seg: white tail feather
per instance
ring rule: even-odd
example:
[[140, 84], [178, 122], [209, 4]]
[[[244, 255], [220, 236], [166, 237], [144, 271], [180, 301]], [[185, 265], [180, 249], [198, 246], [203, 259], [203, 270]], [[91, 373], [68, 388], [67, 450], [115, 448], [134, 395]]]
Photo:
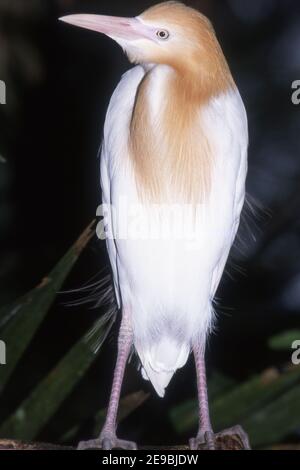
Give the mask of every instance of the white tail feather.
[[186, 344], [180, 344], [171, 338], [167, 337], [162, 337], [160, 341], [154, 344], [146, 351], [138, 351], [140, 357], [143, 365], [142, 370], [143, 379], [150, 380], [156, 391], [159, 396], [163, 397], [165, 393], [165, 389], [169, 383], [176, 370], [184, 366], [188, 358], [190, 347]]

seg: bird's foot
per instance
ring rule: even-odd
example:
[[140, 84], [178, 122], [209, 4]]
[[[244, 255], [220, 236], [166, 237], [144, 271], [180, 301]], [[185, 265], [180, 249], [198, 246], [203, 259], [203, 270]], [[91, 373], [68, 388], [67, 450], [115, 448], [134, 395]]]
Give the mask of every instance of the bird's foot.
[[214, 450], [216, 449], [215, 440], [215, 436], [212, 430], [200, 430], [195, 438], [191, 438], [189, 442], [190, 449], [193, 450], [198, 450], [202, 449], [207, 450]]
[[102, 432], [99, 438], [87, 441], [81, 441], [78, 445], [77, 450], [85, 450], [98, 449], [107, 450], [118, 449], [133, 450], [137, 450], [137, 446], [136, 443], [129, 441], [118, 439], [115, 434], [110, 432], [108, 433]]
[[241, 426], [238, 425], [231, 428], [225, 430], [216, 434], [214, 434], [212, 430], [200, 430], [195, 438], [190, 439], [189, 444], [191, 450], [224, 450], [228, 449], [233, 450], [249, 450], [251, 449], [248, 436]]
[[[230, 428], [224, 430], [216, 434], [216, 439], [223, 443], [229, 447], [233, 450], [251, 450], [248, 435], [240, 425], [237, 425]], [[222, 450], [222, 445], [218, 447]]]

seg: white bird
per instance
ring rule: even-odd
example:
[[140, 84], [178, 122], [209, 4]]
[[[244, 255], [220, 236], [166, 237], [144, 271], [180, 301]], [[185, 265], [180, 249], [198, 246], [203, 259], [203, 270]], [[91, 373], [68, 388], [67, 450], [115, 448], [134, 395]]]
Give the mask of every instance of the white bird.
[[[98, 439], [80, 443], [79, 448], [101, 447], [107, 449], [118, 447], [136, 449], [136, 443], [121, 440], [116, 437], [116, 417], [124, 371], [132, 345], [140, 358], [143, 378], [150, 380], [159, 396], [164, 397], [165, 390], [176, 370], [184, 366], [192, 350], [194, 354], [197, 376], [199, 403], [199, 433], [189, 442], [192, 450], [205, 443], [208, 449], [215, 449], [215, 439], [210, 420], [207, 394], [204, 355], [206, 339], [214, 323], [213, 300], [238, 228], [245, 195], [248, 137], [247, 118], [243, 103], [210, 21], [199, 12], [181, 3], [171, 1], [156, 5], [135, 18], [123, 18], [95, 15], [71, 15], [60, 18], [65, 22], [105, 34], [117, 42], [136, 66], [124, 74], [111, 99], [106, 118], [101, 158], [101, 181], [107, 243], [117, 302], [122, 314], [118, 343], [118, 354], [106, 422]], [[246, 447], [248, 443], [246, 433], [239, 427], [230, 431], [239, 433]]]

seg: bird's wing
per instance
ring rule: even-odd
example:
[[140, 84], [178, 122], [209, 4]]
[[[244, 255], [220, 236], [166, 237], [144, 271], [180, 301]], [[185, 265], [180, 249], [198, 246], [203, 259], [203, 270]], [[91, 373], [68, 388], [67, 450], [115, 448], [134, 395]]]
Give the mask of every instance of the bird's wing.
[[116, 248], [115, 241], [111, 235], [112, 231], [112, 214], [111, 205], [110, 190], [111, 192], [110, 184], [110, 180], [108, 172], [107, 161], [105, 156], [104, 145], [102, 145], [100, 169], [101, 176], [102, 200], [102, 209], [101, 214], [104, 218], [105, 229], [106, 237], [106, 244], [113, 276], [114, 289], [118, 307], [119, 309], [121, 304], [117, 271], [117, 261]]
[[118, 161], [122, 156], [122, 150], [125, 151], [124, 143], [126, 143], [130, 117], [134, 103], [134, 99], [137, 88], [144, 75], [142, 67], [136, 66], [123, 75], [111, 98], [106, 116], [104, 128], [104, 136], [101, 149], [100, 176], [102, 195], [103, 212], [104, 217], [106, 236], [106, 244], [112, 270], [114, 287], [119, 309], [121, 305], [117, 259], [117, 249], [115, 239], [115, 227], [113, 222], [112, 185], [116, 171], [119, 165]]
[[[225, 130], [228, 138], [223, 139], [225, 146], [223, 154], [228, 161], [229, 165], [225, 165], [229, 167], [229, 177], [232, 176], [231, 190], [232, 194], [232, 207], [227, 209], [230, 219], [230, 223], [227, 228], [227, 233], [224, 233], [222, 251], [222, 255], [217, 260], [213, 269], [211, 288], [211, 297], [213, 298], [216, 292], [226, 264], [230, 250], [234, 242], [239, 227], [240, 217], [244, 202], [245, 196], [245, 181], [247, 173], [248, 135], [248, 122], [244, 104], [237, 89], [233, 93], [229, 94], [223, 102], [221, 108], [224, 115]], [[223, 126], [219, 126], [219, 130], [221, 141], [223, 133], [220, 129]], [[224, 163], [220, 167], [224, 168]], [[226, 219], [226, 210], [224, 215]], [[223, 176], [226, 177], [226, 172]]]

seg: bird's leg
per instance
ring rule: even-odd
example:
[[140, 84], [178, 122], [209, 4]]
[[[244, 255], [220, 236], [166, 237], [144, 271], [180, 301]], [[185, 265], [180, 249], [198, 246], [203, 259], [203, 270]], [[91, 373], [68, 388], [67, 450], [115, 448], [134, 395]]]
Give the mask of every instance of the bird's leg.
[[80, 442], [78, 446], [78, 450], [101, 448], [107, 450], [114, 448], [132, 449], [133, 450], [138, 449], [135, 443], [118, 439], [116, 435], [117, 419], [117, 414], [120, 397], [121, 388], [126, 365], [132, 344], [133, 337], [130, 319], [128, 311], [124, 310], [121, 323], [118, 340], [118, 351], [117, 360], [114, 372], [112, 388], [109, 402], [105, 424], [100, 434], [99, 438], [93, 440]]
[[193, 348], [197, 378], [198, 399], [199, 413], [199, 428], [197, 436], [194, 438], [190, 439], [190, 446], [191, 450], [198, 450], [200, 445], [206, 444], [207, 449], [211, 450], [215, 450], [215, 441], [211, 423], [210, 418], [209, 410], [207, 389], [206, 372], [204, 354], [204, 348], [201, 348], [197, 343]]
[[198, 450], [200, 446], [210, 450], [214, 450], [220, 446], [218, 445], [220, 438], [222, 441], [224, 437], [232, 438], [238, 436], [240, 443], [234, 448], [241, 449], [250, 449], [249, 439], [245, 431], [238, 425], [220, 432], [215, 435], [213, 431], [210, 419], [208, 399], [205, 362], [204, 353], [204, 349], [197, 345], [193, 347], [197, 377], [198, 394], [199, 414], [199, 428], [197, 436], [194, 438], [190, 439], [190, 446], [191, 450]]

